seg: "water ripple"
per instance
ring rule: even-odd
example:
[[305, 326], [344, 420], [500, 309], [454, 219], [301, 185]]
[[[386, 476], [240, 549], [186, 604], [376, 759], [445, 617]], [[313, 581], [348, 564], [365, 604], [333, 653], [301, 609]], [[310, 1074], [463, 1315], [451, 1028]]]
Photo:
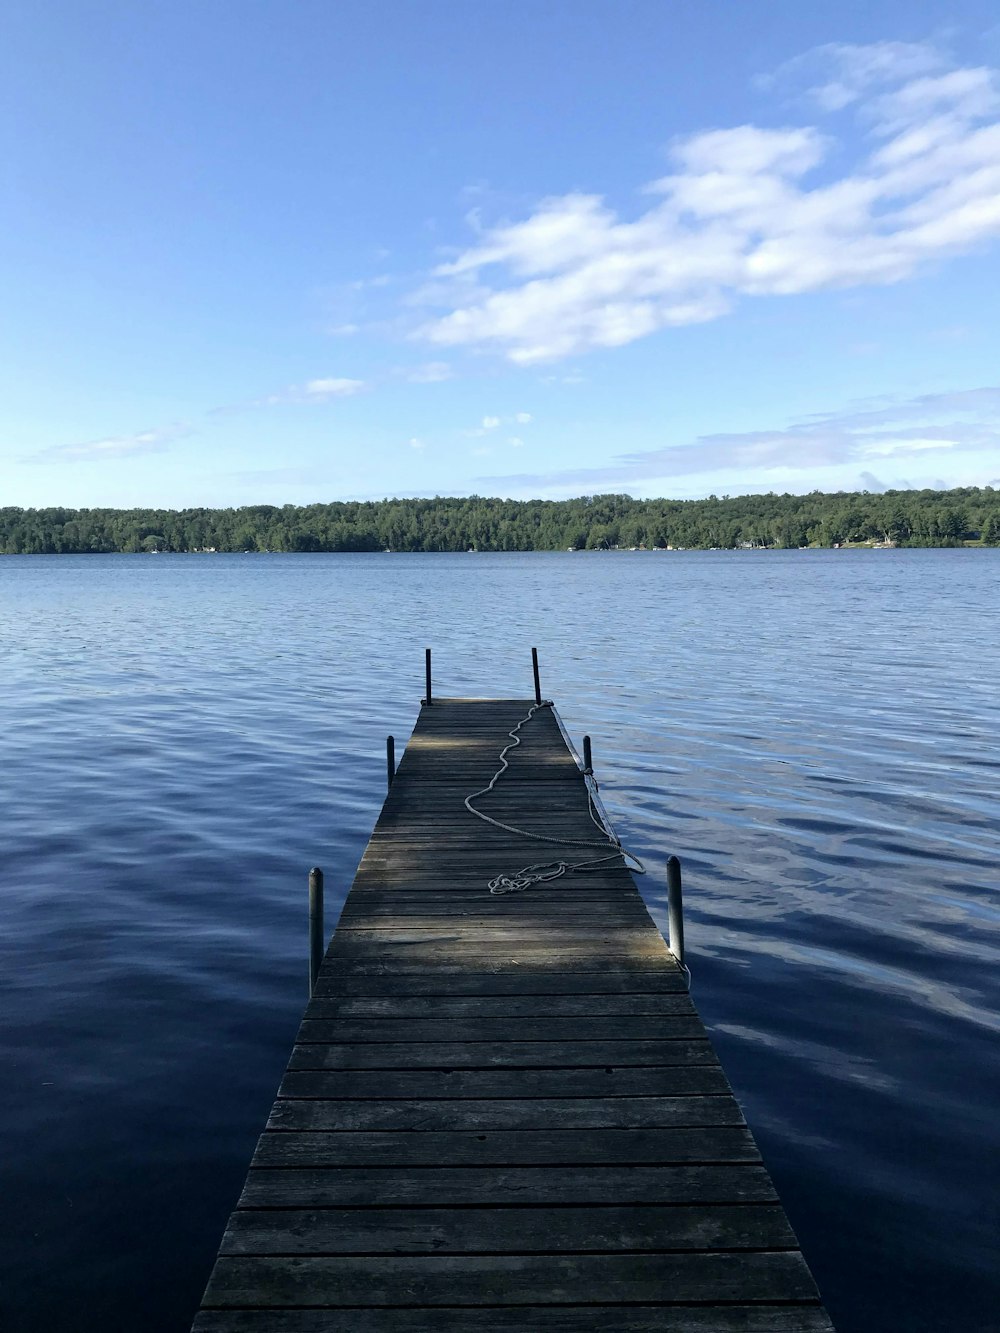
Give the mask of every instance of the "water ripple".
[[995, 1199], [1000, 1193], [997, 829], [1000, 824], [997, 584], [1000, 552], [858, 553], [681, 553], [641, 556], [7, 558], [0, 563], [4, 841], [1, 945], [6, 995], [2, 1056], [21, 1094], [3, 1109], [0, 1189], [21, 1226], [2, 1251], [5, 1329], [76, 1330], [84, 1307], [93, 1326], [186, 1329], [293, 1039], [305, 995], [305, 869], [323, 864], [334, 918], [383, 799], [385, 734], [403, 748], [422, 692], [423, 646], [433, 644], [438, 694], [527, 695], [530, 645], [540, 648], [544, 684], [576, 738], [591, 733], [603, 795], [622, 835], [652, 869], [641, 885], [657, 922], [665, 924], [664, 857], [682, 856], [696, 997], [841, 1331], [996, 1329]]

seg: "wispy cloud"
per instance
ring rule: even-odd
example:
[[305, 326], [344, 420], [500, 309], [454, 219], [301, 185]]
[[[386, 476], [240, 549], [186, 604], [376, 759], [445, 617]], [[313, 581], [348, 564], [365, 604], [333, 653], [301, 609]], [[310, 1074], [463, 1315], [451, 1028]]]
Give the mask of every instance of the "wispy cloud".
[[525, 412], [518, 412], [508, 417], [502, 417], [498, 415], [487, 415], [483, 417], [479, 426], [473, 429], [461, 432], [466, 436], [472, 438], [481, 437], [500, 428], [504, 424], [511, 425], [515, 424], [523, 426], [533, 422], [532, 414]]
[[576, 385], [586, 383], [586, 377], [577, 371], [573, 371], [567, 374], [548, 374], [540, 377], [542, 383], [548, 385], [558, 384], [567, 385]]
[[754, 82], [763, 90], [797, 91], [825, 112], [837, 112], [857, 102], [872, 91], [895, 85], [904, 85], [939, 72], [951, 63], [946, 54], [930, 44], [884, 41], [862, 46], [836, 43], [822, 45], [788, 61], [772, 74], [761, 76]]
[[880, 43], [869, 46], [826, 45], [785, 67], [770, 81], [776, 91], [794, 90], [825, 115], [850, 111], [870, 140], [862, 158], [844, 174], [809, 183], [819, 165], [834, 163], [836, 140], [814, 123], [766, 129], [753, 125], [707, 130], [673, 142], [671, 173], [644, 188], [656, 202], [632, 220], [623, 219], [599, 195], [576, 193], [545, 199], [529, 217], [479, 229], [475, 245], [440, 267], [415, 298], [443, 309], [415, 334], [432, 345], [497, 350], [517, 365], [540, 363], [634, 341], [662, 329], [718, 319], [742, 297], [783, 295], [901, 281], [932, 260], [963, 252], [1000, 236], [1000, 84], [992, 68], [953, 68], [945, 54], [926, 44]]
[[848, 411], [814, 414], [779, 429], [703, 435], [692, 441], [649, 451], [624, 454], [605, 466], [549, 472], [475, 478], [477, 485], [523, 490], [532, 488], [565, 492], [673, 481], [682, 477], [720, 472], [756, 477], [759, 485], [766, 486], [769, 472], [788, 470], [797, 472], [848, 465], [864, 468], [871, 464], [899, 464], [905, 460], [953, 458], [957, 454], [992, 465], [1000, 448], [1000, 386], [921, 396], [906, 400], [858, 406]]
[[432, 361], [416, 367], [406, 372], [406, 378], [410, 383], [425, 384], [443, 382], [453, 378], [454, 372], [450, 364], [442, 361]]
[[227, 410], [243, 410], [262, 407], [278, 407], [290, 404], [318, 404], [367, 392], [372, 386], [368, 381], [343, 377], [321, 377], [290, 386], [283, 390], [237, 405]]
[[99, 461], [103, 460], [116, 461], [143, 456], [163, 451], [172, 443], [193, 434], [193, 428], [185, 423], [177, 423], [169, 426], [141, 431], [132, 434], [106, 437], [88, 441], [48, 447], [28, 457], [25, 461], [39, 462]]
[[390, 273], [381, 273], [370, 278], [354, 280], [348, 284], [349, 289], [358, 292], [370, 289], [378, 289], [388, 287], [394, 279]]
[[366, 390], [369, 386], [367, 382], [360, 379], [329, 377], [307, 381], [300, 391], [307, 400], [316, 401], [325, 401], [333, 398], [353, 396]]

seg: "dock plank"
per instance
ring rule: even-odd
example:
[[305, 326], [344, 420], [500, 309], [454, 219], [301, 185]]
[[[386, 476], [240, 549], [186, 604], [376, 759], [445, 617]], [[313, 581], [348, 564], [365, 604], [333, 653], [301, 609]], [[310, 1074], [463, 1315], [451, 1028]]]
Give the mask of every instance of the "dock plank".
[[596, 1303], [614, 1293], [618, 1302], [674, 1304], [689, 1301], [815, 1300], [816, 1288], [798, 1251], [674, 1253], [631, 1252], [607, 1254], [375, 1256], [289, 1256], [219, 1257], [206, 1292], [206, 1305], [363, 1307], [404, 1306]]
[[270, 1128], [287, 1130], [317, 1130], [458, 1129], [627, 1128], [692, 1127], [714, 1125], [741, 1125], [744, 1119], [733, 1098], [721, 1096], [650, 1095], [614, 1098], [607, 1095], [575, 1098], [531, 1097], [441, 1099], [305, 1100], [278, 1098], [267, 1121]]
[[619, 1206], [676, 1205], [736, 1205], [777, 1202], [777, 1196], [764, 1168], [758, 1164], [696, 1164], [630, 1167], [591, 1165], [583, 1167], [395, 1168], [288, 1170], [250, 1170], [240, 1202], [240, 1208], [331, 1207], [365, 1206], [404, 1207], [603, 1205], [612, 1197]]
[[651, 1036], [658, 1032], [663, 1019], [697, 1014], [688, 993], [584, 996], [576, 995], [407, 996], [336, 995], [313, 997], [305, 1011], [305, 1020], [362, 1019], [369, 1021], [384, 1019], [406, 1019], [410, 1023], [428, 1021], [437, 1025], [447, 1025], [448, 1034], [454, 1036], [453, 1020], [463, 1019], [463, 1036], [475, 1030], [470, 1023], [518, 1021], [517, 1034], [527, 1040], [535, 1033], [530, 1020], [543, 1019], [541, 1030], [551, 1038], [560, 1033], [572, 1033], [577, 1039], [608, 1034], [609, 1027], [624, 1017], [634, 1022], [633, 1034]]
[[688, 1162], [708, 1164], [759, 1163], [760, 1154], [747, 1127], [731, 1127], [652, 1129], [555, 1130], [473, 1132], [265, 1132], [260, 1136], [252, 1165], [261, 1168], [429, 1166], [442, 1170], [465, 1166], [492, 1166], [673, 1165]]
[[[575, 1018], [479, 1017], [468, 1013], [462, 1017], [461, 1044], [478, 1043], [509, 1044], [516, 1038], [516, 1044], [533, 1043], [568, 1045], [585, 1045], [598, 1041], [634, 1042], [703, 1037], [704, 1030], [696, 1014], [671, 1014], [645, 1018], [632, 1016]], [[453, 1041], [456, 1035], [454, 1018], [430, 1019], [397, 1015], [390, 1018], [363, 1018], [341, 1015], [330, 1018], [307, 1017], [298, 1032], [300, 1043], [327, 1042], [363, 1044], [396, 1043], [435, 1043]]]
[[[543, 707], [523, 726], [504, 778], [475, 804], [508, 829], [477, 821], [463, 799], [488, 783], [510, 730], [525, 718], [529, 703], [507, 700], [441, 700], [422, 708], [348, 896], [193, 1326], [194, 1333], [391, 1333], [401, 1330], [603, 1330], [607, 1333], [829, 1333], [831, 1326], [776, 1192], [687, 989], [686, 977], [666, 947], [626, 866], [593, 822], [585, 781], [553, 707]], [[606, 858], [593, 874], [569, 875], [519, 894], [491, 896], [488, 881], [539, 862]]]
[[458, 1063], [443, 1067], [438, 1065], [332, 1071], [314, 1070], [289, 1070], [282, 1080], [278, 1095], [289, 1100], [332, 1100], [401, 1099], [406, 1101], [463, 1098], [499, 1099], [549, 1097], [724, 1096], [731, 1091], [719, 1064], [708, 1063], [649, 1068], [607, 1066], [539, 1068], [528, 1066], [496, 1068], [472, 1067]]
[[192, 1333], [511, 1333], [544, 1328], [556, 1333], [665, 1333], [812, 1333], [830, 1333], [832, 1325], [819, 1303], [767, 1304], [701, 1306], [641, 1306], [587, 1305], [455, 1308], [389, 1309], [203, 1309], [196, 1318]]
[[534, 1253], [630, 1250], [679, 1251], [692, 1250], [795, 1249], [795, 1239], [781, 1208], [773, 1204], [698, 1206], [679, 1204], [674, 1206], [621, 1204], [611, 1206], [418, 1208], [405, 1207], [302, 1210], [247, 1209], [233, 1214], [220, 1251], [226, 1255], [306, 1254], [311, 1255], [529, 1252]]

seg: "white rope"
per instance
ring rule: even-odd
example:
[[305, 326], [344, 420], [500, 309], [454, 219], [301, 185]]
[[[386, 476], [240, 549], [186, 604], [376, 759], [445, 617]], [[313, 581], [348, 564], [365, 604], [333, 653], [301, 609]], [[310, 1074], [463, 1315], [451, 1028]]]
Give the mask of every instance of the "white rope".
[[487, 786], [465, 798], [465, 807], [474, 816], [502, 830], [538, 841], [560, 845], [613, 849], [604, 856], [588, 858], [574, 863], [562, 860], [530, 865], [511, 875], [499, 875], [488, 883], [490, 893], [496, 895], [523, 891], [535, 884], [551, 881], [567, 873], [586, 873], [595, 871], [609, 862], [622, 861], [627, 865], [631, 862], [636, 873], [646, 874], [644, 865], [636, 855], [625, 849], [595, 804], [599, 786], [591, 772], [584, 772], [588, 795], [588, 809], [591, 819], [604, 835], [604, 841], [583, 840], [539, 834], [505, 823], [475, 808], [473, 802], [491, 792], [499, 779], [509, 767], [507, 753], [522, 743], [519, 732], [540, 708], [552, 707], [552, 701], [546, 700], [531, 706], [528, 712], [507, 734], [512, 738], [499, 754], [499, 767]]

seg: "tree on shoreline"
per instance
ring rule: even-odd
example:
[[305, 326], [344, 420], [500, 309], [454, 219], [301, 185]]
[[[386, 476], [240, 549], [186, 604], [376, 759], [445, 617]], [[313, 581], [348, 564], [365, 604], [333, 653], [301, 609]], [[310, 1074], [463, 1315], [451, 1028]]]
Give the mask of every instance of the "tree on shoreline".
[[911, 546], [958, 546], [971, 541], [1000, 546], [1000, 493], [991, 487], [947, 490], [752, 495], [684, 501], [664, 499], [637, 500], [625, 495], [596, 495], [561, 501], [513, 500], [475, 496], [276, 506], [262, 505], [220, 509], [0, 509], [0, 554], [34, 554], [235, 551], [315, 552], [603, 550], [618, 547], [724, 549], [747, 547], [787, 548], [885, 542]]

